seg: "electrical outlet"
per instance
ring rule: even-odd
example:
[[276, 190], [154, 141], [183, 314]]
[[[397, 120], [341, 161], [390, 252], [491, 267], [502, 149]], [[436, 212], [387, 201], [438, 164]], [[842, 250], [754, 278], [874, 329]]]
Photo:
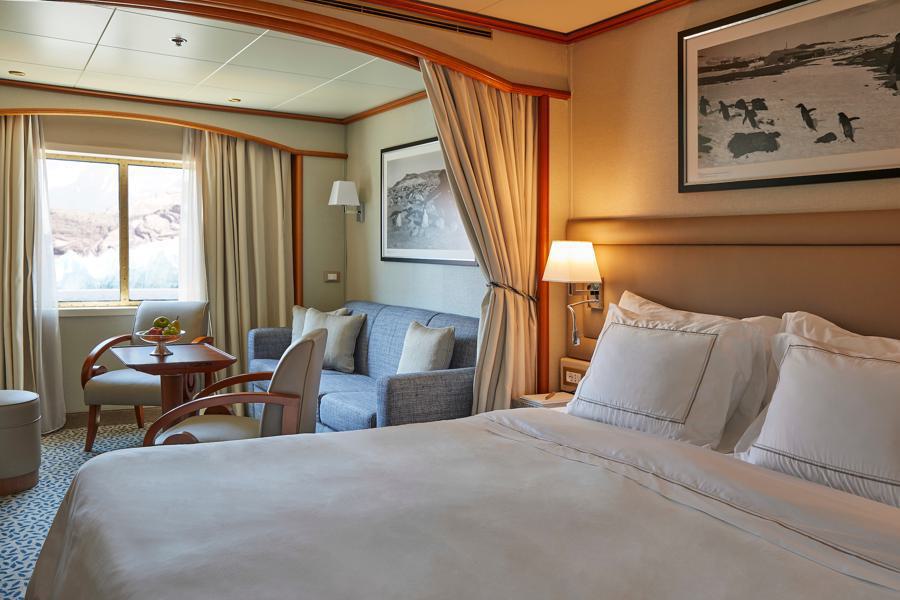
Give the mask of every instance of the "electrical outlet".
[[565, 375], [565, 379], [566, 383], [577, 385], [579, 384], [583, 374], [574, 371], [566, 370]]

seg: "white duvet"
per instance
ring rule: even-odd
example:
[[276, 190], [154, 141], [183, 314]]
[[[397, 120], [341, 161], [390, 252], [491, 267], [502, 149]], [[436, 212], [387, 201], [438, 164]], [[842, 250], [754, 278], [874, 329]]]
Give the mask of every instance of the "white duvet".
[[355, 432], [118, 451], [90, 460], [79, 472], [60, 509], [38, 561], [27, 595], [30, 599], [251, 599], [284, 598], [497, 599], [897, 598], [900, 593], [900, 509], [762, 469], [715, 452], [542, 409], [518, 409], [453, 421]]

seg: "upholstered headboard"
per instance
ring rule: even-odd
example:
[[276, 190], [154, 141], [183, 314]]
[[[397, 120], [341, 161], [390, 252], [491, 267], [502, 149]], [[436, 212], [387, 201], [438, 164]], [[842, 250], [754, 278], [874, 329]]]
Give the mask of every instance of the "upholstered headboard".
[[[879, 211], [681, 218], [571, 220], [567, 227], [567, 239], [593, 241], [604, 282], [604, 303], [615, 302], [626, 289], [669, 306], [686, 310], [742, 317], [764, 314], [778, 316], [788, 311], [801, 310], [813, 312], [855, 332], [900, 338], [900, 210]], [[606, 314], [583, 307], [578, 317], [584, 338], [580, 346], [568, 346], [568, 356], [589, 359]]]

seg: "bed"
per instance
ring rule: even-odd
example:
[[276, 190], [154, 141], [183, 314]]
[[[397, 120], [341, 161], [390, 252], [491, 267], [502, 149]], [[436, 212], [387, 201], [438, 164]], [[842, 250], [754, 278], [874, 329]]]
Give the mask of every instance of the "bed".
[[[81, 468], [61, 506], [38, 561], [27, 595], [29, 599], [248, 598], [897, 598], [900, 593], [900, 509], [745, 462], [727, 454], [546, 409], [516, 409], [451, 421], [365, 431], [127, 450], [97, 457]], [[674, 305], [740, 317], [809, 307], [860, 331], [900, 337], [900, 321], [890, 312], [873, 310], [896, 306], [900, 250], [900, 211], [841, 216], [725, 217], [711, 220], [605, 221], [571, 223], [569, 237], [598, 241], [608, 298], [630, 286]]]

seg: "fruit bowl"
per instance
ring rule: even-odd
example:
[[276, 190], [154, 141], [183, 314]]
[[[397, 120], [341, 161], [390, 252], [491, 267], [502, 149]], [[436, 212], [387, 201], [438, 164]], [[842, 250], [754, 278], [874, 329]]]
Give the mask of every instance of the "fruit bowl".
[[186, 333], [183, 329], [177, 334], [165, 335], [167, 334], [152, 334], [148, 331], [137, 332], [138, 337], [145, 342], [156, 344], [156, 348], [149, 354], [153, 356], [167, 356], [173, 353], [166, 348], [166, 344], [178, 342]]

